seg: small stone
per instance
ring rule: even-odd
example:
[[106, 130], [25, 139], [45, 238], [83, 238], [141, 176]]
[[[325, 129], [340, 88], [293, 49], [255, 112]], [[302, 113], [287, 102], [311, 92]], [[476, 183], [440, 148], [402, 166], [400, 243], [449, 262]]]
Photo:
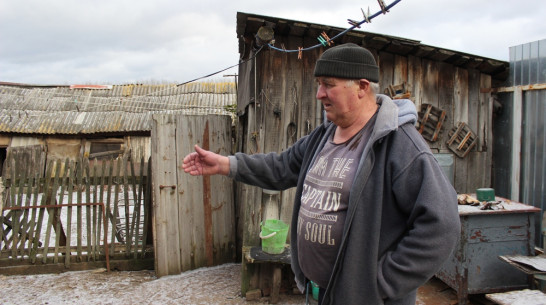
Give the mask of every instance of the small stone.
[[246, 296], [246, 300], [248, 301], [252, 301], [260, 299], [262, 296], [261, 290], [260, 289], [257, 289], [253, 290], [247, 291]]

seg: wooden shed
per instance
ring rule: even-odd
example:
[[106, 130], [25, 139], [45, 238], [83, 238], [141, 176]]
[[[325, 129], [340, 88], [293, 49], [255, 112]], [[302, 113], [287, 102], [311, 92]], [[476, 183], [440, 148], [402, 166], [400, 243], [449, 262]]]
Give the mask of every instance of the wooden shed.
[[[169, 181], [170, 187], [163, 186], [167, 174], [178, 171], [172, 162], [180, 162], [182, 157], [168, 159], [171, 147], [193, 147], [192, 135], [203, 134], [212, 147], [230, 151], [236, 99], [236, 86], [234, 82], [207, 82], [182, 85], [169, 84], [151, 85], [104, 85], [44, 86], [0, 83], [0, 171], [0, 189], [5, 186], [5, 193], [0, 195], [0, 273], [10, 274], [66, 271], [101, 267], [131, 270], [155, 267], [158, 276], [233, 260], [235, 239], [233, 208], [232, 184], [210, 179], [205, 183], [189, 186], [184, 198], [192, 197], [175, 205], [173, 200], [183, 196], [173, 189], [186, 186], [190, 179], [182, 176], [180, 183]], [[177, 138], [169, 138], [170, 132], [162, 133], [164, 142], [152, 139], [154, 131], [168, 129], [172, 124], [157, 124], [162, 118], [179, 119]], [[181, 240], [182, 249], [174, 249], [181, 257], [172, 269], [165, 270], [166, 258], [172, 256], [165, 244], [177, 245]], [[172, 234], [165, 238], [167, 224], [178, 229], [178, 214], [171, 214], [180, 207], [183, 229], [179, 230], [180, 241], [175, 242]], [[208, 192], [201, 190], [203, 185], [208, 186]], [[166, 222], [164, 216], [174, 216]], [[204, 131], [200, 129], [201, 124], [207, 127]], [[211, 188], [218, 192], [211, 195]], [[220, 137], [225, 141], [218, 145]]]
[[84, 85], [36, 85], [5, 83], [0, 83], [0, 173], [8, 151], [27, 150], [31, 146], [44, 152], [47, 160], [73, 160], [79, 157], [94, 159], [108, 158], [128, 154], [135, 160], [149, 159], [151, 151], [150, 145], [151, 141], [152, 115], [157, 113], [174, 114], [218, 114], [234, 116], [234, 109], [236, 102], [236, 83], [215, 81], [192, 83], [180, 86], [173, 84]]
[[[507, 62], [422, 44], [416, 40], [353, 30], [333, 41], [336, 45], [351, 42], [367, 48], [373, 53], [380, 67], [380, 83], [381, 91], [393, 97], [408, 97], [415, 103], [419, 116], [418, 128], [428, 143], [459, 193], [474, 192], [477, 187], [491, 187], [492, 165], [492, 123], [493, 101], [490, 88], [502, 85], [508, 76], [509, 66]], [[321, 45], [319, 37], [334, 37], [346, 29], [279, 18], [241, 13], [237, 13], [237, 33], [239, 39], [239, 51], [242, 62], [239, 69], [238, 114], [239, 118], [238, 135], [238, 150], [249, 154], [273, 151], [281, 152], [301, 137], [306, 135], [323, 121], [321, 105], [315, 98], [317, 86], [313, 76], [315, 62], [328, 45]], [[274, 216], [289, 224], [292, 211], [294, 190], [290, 190], [274, 195], [258, 188], [240, 184], [237, 188], [237, 201], [240, 207], [240, 229], [242, 233], [243, 275], [242, 292], [258, 288], [268, 292], [267, 286], [278, 290], [279, 270], [287, 266], [275, 264], [273, 268], [261, 263], [252, 254], [252, 249], [260, 245], [258, 234], [260, 221]], [[272, 33], [270, 42], [263, 33]], [[276, 48], [269, 48], [268, 41]]]

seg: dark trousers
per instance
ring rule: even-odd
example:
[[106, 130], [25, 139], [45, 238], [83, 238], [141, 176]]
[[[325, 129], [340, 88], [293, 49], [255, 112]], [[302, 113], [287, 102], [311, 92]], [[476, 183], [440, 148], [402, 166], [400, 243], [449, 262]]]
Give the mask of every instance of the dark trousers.
[[321, 305], [322, 303], [325, 291], [326, 290], [320, 287], [319, 288], [318, 301], [318, 305]]

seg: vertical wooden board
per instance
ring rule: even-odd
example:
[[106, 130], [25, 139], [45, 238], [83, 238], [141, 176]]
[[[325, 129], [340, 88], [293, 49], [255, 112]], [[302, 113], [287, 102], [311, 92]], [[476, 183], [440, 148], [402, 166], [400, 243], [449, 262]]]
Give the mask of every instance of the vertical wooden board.
[[[422, 106], [422, 104], [430, 104], [438, 108], [440, 107], [439, 102], [439, 77], [440, 79], [438, 62], [429, 60], [423, 60], [423, 73], [424, 71], [422, 82], [423, 82], [422, 101], [421, 108]], [[440, 151], [441, 143], [438, 141], [432, 142], [428, 141], [427, 142], [434, 153]], [[418, 109], [419, 113], [421, 109]]]
[[[480, 99], [483, 101], [482, 113], [482, 117], [483, 127], [482, 126], [483, 134], [482, 151], [486, 152], [484, 162], [483, 185], [491, 186], [493, 150], [493, 102], [494, 102], [490, 92], [481, 93]], [[481, 74], [480, 81], [480, 88], [491, 88], [491, 75]]]
[[[317, 85], [314, 75], [314, 70], [317, 60], [326, 48], [321, 47], [321, 48], [305, 52], [302, 54], [302, 58], [298, 60], [302, 66], [302, 86], [301, 101], [298, 106], [298, 110], [297, 135], [297, 139], [309, 134], [321, 121], [318, 117], [322, 116], [322, 104], [316, 99]], [[305, 37], [303, 41], [303, 45], [311, 45], [317, 42], [309, 37]]]
[[[318, 84], [314, 75], [314, 73], [316, 62], [321, 54], [318, 50], [312, 52], [308, 52], [308, 55], [301, 60], [302, 64], [302, 73], [301, 77], [302, 87], [300, 104], [305, 104], [309, 105], [311, 111], [313, 111], [314, 123], [312, 128], [317, 127], [325, 121], [322, 103], [316, 98], [318, 89]], [[313, 40], [311, 37], [303, 37], [303, 45], [311, 45]], [[299, 133], [300, 137], [304, 135], [303, 130]]]
[[[240, 122], [245, 126], [241, 130], [241, 137], [239, 137], [242, 152], [249, 154], [253, 154], [259, 152], [259, 129], [261, 116], [259, 112], [259, 94], [258, 89], [253, 85], [261, 84], [262, 75], [256, 72], [261, 70], [261, 63], [258, 69], [258, 63], [262, 61], [263, 54], [259, 54], [252, 62], [252, 68], [249, 77], [249, 82], [253, 88], [250, 93], [253, 103], [249, 103], [246, 109], [246, 114], [243, 118], [247, 119]], [[254, 203], [256, 198], [257, 188], [243, 183], [236, 183], [237, 191], [236, 203], [239, 208], [239, 221], [240, 233], [242, 236], [242, 246], [246, 246], [257, 245], [259, 242], [258, 237], [250, 233], [256, 230], [259, 225], [255, 220], [255, 215], [259, 214]]]
[[233, 201], [233, 181], [227, 177], [219, 176], [214, 176], [210, 178], [213, 191], [211, 200], [213, 229], [213, 245], [214, 263], [215, 265], [225, 263], [232, 262], [235, 257], [235, 215]]
[[[211, 197], [213, 228], [214, 264], [220, 264], [234, 261], [235, 255], [235, 213], [233, 199], [233, 180], [224, 176], [217, 175], [210, 178], [212, 190]], [[223, 155], [227, 155], [231, 153], [230, 149], [231, 141], [231, 119], [226, 116], [213, 116], [209, 115], [211, 126], [211, 131], [210, 144], [213, 151]]]
[[[237, 183], [240, 190], [238, 193], [238, 203], [243, 211], [242, 213], [243, 231], [243, 246], [256, 246], [260, 244], [259, 236], [253, 233], [255, 232], [259, 232], [259, 221], [260, 223], [259, 214], [260, 216], [259, 205], [254, 204], [259, 198], [258, 193], [259, 189], [256, 187], [241, 183]], [[247, 110], [248, 116], [248, 128], [244, 153], [251, 154], [256, 153], [253, 149], [255, 144], [252, 139], [254, 133], [257, 125], [257, 116], [255, 104], [250, 104]]]
[[[286, 71], [287, 66], [286, 63], [289, 54], [284, 52], [271, 52], [268, 63], [263, 72], [267, 77], [267, 83], [262, 83], [262, 92], [267, 91], [265, 101], [262, 106], [262, 113], [263, 127], [262, 131], [263, 137], [263, 153], [275, 152], [279, 152], [281, 148], [281, 137], [282, 124], [281, 115], [285, 108], [286, 80], [283, 73], [279, 73], [279, 71]], [[262, 196], [261, 194], [263, 190], [259, 188], [257, 200], [246, 204], [256, 204], [258, 206], [255, 208], [262, 211], [258, 217], [260, 222], [269, 217], [265, 213], [265, 209], [263, 209]], [[284, 37], [279, 37], [279, 43], [285, 44]], [[258, 235], [259, 231], [248, 233]]]
[[[70, 263], [71, 253], [71, 249], [72, 227], [72, 207], [68, 207], [67, 210], [67, 233], [68, 231], [66, 245], [65, 267], [68, 267]], [[70, 160], [69, 165], [69, 169], [70, 173], [68, 177], [67, 185], [68, 197], [67, 199], [68, 203], [73, 203], [72, 199], [73, 197], [73, 193], [75, 178], [75, 162]], [[104, 247], [103, 251], [106, 252], [106, 247]], [[106, 244], [104, 238], [103, 240], [103, 244]]]
[[393, 53], [379, 52], [379, 62], [378, 62], [380, 74], [379, 76], [380, 92], [377, 93], [383, 93], [385, 88], [386, 88], [390, 85], [393, 85], [394, 79], [394, 74], [395, 66], [394, 68], [395, 62]]
[[[286, 71], [287, 67], [287, 63], [288, 53], [284, 52], [270, 52], [269, 65], [264, 72], [268, 74], [267, 83], [263, 83], [262, 91], [266, 91], [263, 108], [263, 150], [264, 153], [275, 152], [280, 152], [281, 146], [282, 114], [286, 108], [286, 78], [284, 73], [279, 73], [279, 71]], [[284, 43], [282, 35], [277, 43]]]
[[467, 158], [464, 159], [457, 156], [454, 156], [454, 187], [458, 194], [459, 193], [465, 193], [468, 174], [467, 168], [468, 166]]
[[413, 101], [418, 111], [419, 111], [421, 106], [422, 102], [421, 92], [423, 91], [423, 87], [422, 80], [424, 78], [423, 73], [423, 67], [422, 63], [421, 58], [409, 55], [408, 58], [408, 83], [410, 87], [411, 93], [412, 98], [413, 96]]
[[152, 131], [152, 168], [154, 205], [153, 210], [154, 236], [154, 244], [156, 271], [158, 277], [171, 274], [178, 274], [182, 271], [180, 261], [180, 250], [178, 228], [178, 216], [177, 193], [171, 186], [177, 186], [176, 168], [177, 170], [176, 149], [176, 120], [174, 116], [163, 114], [156, 114], [152, 116], [153, 120]]
[[[296, 54], [290, 54], [286, 59], [286, 76], [285, 80], [286, 84], [285, 101], [285, 112], [283, 115], [282, 145], [279, 151], [283, 151], [298, 140], [297, 131], [298, 104], [302, 104], [303, 96], [305, 93], [309, 111], [313, 111], [314, 117], [312, 125], [314, 129], [321, 121], [321, 107], [319, 103], [316, 99], [316, 94], [313, 89], [313, 85], [316, 84], [310, 62], [314, 59], [315, 52], [310, 51], [305, 53], [305, 58], [298, 59]], [[283, 191], [279, 194], [279, 219], [288, 224], [290, 223], [293, 207], [294, 188]], [[292, 37], [288, 43], [289, 49], [294, 49], [303, 44], [303, 39]]]
[[393, 81], [393, 85], [397, 85], [406, 82], [407, 84], [408, 80], [409, 71], [408, 64], [408, 58], [405, 56], [395, 55], [394, 58], [394, 68]]
[[421, 95], [422, 97], [422, 103], [426, 103], [438, 107], [439, 91], [439, 79], [438, 62], [429, 60], [423, 60], [423, 79], [422, 77], [423, 90]]
[[[294, 88], [301, 88], [299, 93], [289, 92], [291, 100], [296, 96], [296, 101], [293, 107], [296, 113], [290, 118], [295, 118], [297, 128], [296, 135], [292, 136], [288, 127], [286, 131], [287, 137], [286, 145], [283, 149], [291, 145], [301, 137], [305, 135], [318, 126], [323, 123], [322, 104], [316, 97], [318, 87], [314, 75], [314, 70], [317, 60], [325, 49], [324, 47], [316, 51], [309, 51], [304, 53], [300, 60], [295, 56], [290, 57], [288, 61], [289, 66], [295, 66], [300, 69], [292, 72], [290, 76], [294, 83]], [[279, 215], [281, 220], [290, 225], [293, 211], [294, 202], [295, 188], [291, 188], [280, 193], [280, 208]], [[313, 39], [309, 37], [304, 37], [303, 40], [292, 38], [291, 42], [291, 47], [296, 48], [301, 45], [312, 45]]]
[[[468, 87], [469, 85], [468, 116], [468, 121], [467, 123], [469, 127], [476, 135], [480, 144], [481, 140], [482, 134], [478, 133], [479, 129], [480, 97], [480, 89], [479, 91], [480, 83], [480, 75], [479, 71], [475, 70], [469, 70]], [[481, 146], [477, 145], [471, 151], [477, 151]]]
[[[205, 233], [204, 186], [203, 181], [208, 177], [198, 176], [190, 176], [185, 174], [179, 180], [179, 184], [177, 190], [180, 200], [178, 203], [179, 207], [179, 220], [178, 229], [180, 233], [179, 238], [181, 257], [181, 262], [184, 271], [200, 267], [206, 265], [205, 240]], [[177, 153], [177, 160], [182, 160], [189, 153], [193, 152], [195, 143], [203, 148], [203, 133], [207, 122], [200, 116], [179, 116], [177, 123], [177, 133], [176, 142], [180, 144]]]
[[252, 153], [264, 153], [265, 138], [267, 133], [267, 130], [265, 124], [266, 109], [268, 105], [272, 104], [272, 100], [274, 93], [269, 85], [274, 79], [274, 75], [275, 71], [274, 66], [273, 51], [271, 49], [266, 53], [260, 53], [257, 59], [256, 70], [259, 71], [257, 75], [257, 81], [255, 111], [255, 120], [254, 131], [252, 135], [252, 138], [257, 148]]
[[453, 120], [454, 112], [454, 102], [455, 96], [454, 92], [455, 84], [455, 70], [452, 65], [445, 63], [439, 63], [439, 109], [444, 110], [446, 114], [439, 137], [438, 136], [437, 147], [442, 151], [447, 151], [448, 149], [446, 142], [449, 140], [448, 132], [454, 124]]
[[290, 241], [290, 231], [294, 229], [291, 225], [292, 217], [293, 213], [296, 188], [290, 188], [290, 189], [282, 191], [280, 195], [281, 206], [280, 213], [280, 220], [289, 225], [289, 230], [287, 238], [287, 243], [291, 242]]
[[469, 101], [468, 82], [469, 81], [468, 74], [468, 70], [460, 68], [455, 68], [454, 94], [454, 107], [453, 120], [454, 126], [459, 122], [468, 122], [468, 105]]
[[[482, 92], [482, 90], [479, 90], [479, 99], [480, 103], [478, 125], [478, 131], [480, 134], [478, 145], [480, 151], [491, 152], [492, 148], [492, 118], [493, 108], [491, 96], [491, 93], [487, 92]], [[479, 88], [491, 88], [491, 77], [492, 76], [480, 73], [479, 84]]]
[[254, 83], [250, 81], [253, 80], [254, 76], [254, 61], [252, 60], [240, 64], [238, 69], [237, 96], [237, 113], [240, 117], [246, 112], [246, 108], [253, 99], [254, 95]]
[[[257, 153], [266, 153], [264, 148], [267, 131], [265, 123], [266, 110], [268, 105], [273, 104], [270, 100], [274, 93], [269, 84], [274, 81], [274, 75], [278, 72], [274, 69], [276, 61], [274, 51], [268, 50], [266, 53], [262, 52], [256, 59], [256, 64], [255, 83], [257, 84], [255, 96], [256, 103], [249, 106], [248, 143], [246, 153], [252, 154]], [[246, 196], [241, 198], [241, 204], [244, 206], [245, 212], [243, 245], [250, 245], [255, 246], [261, 244], [257, 233], [260, 229], [261, 213], [260, 209], [261, 195], [261, 189], [257, 187], [248, 185], [243, 185], [243, 192]]]
[[[236, 243], [235, 248], [237, 257], [241, 257], [242, 253], [243, 229], [244, 209], [241, 205], [242, 202], [238, 199], [242, 190], [239, 183], [235, 182], [234, 185], [234, 201], [235, 219]], [[248, 115], [246, 112], [246, 106], [245, 108], [245, 114], [238, 117], [238, 123], [236, 124], [235, 135], [235, 141], [232, 153], [244, 151], [244, 143], [246, 127]]]
[[[86, 202], [91, 202], [91, 176], [90, 163], [88, 159], [86, 159], [84, 165], [85, 184], [85, 188]], [[87, 239], [86, 243], [87, 247], [87, 252], [88, 254], [92, 253], [91, 246], [91, 234], [90, 230], [91, 218], [91, 206], [87, 205], [85, 206], [86, 226], [86, 235]], [[88, 262], [91, 258], [91, 255], [88, 255]]]
[[[38, 209], [34, 208], [33, 207], [32, 212], [29, 234], [29, 256], [32, 260], [33, 255], [31, 250], [38, 241], [34, 238], [34, 231], [37, 230], [36, 225], [37, 215]], [[34, 207], [38, 205], [38, 197], [40, 190], [41, 184], [39, 178], [43, 175], [42, 171], [36, 171], [34, 174], [33, 199], [32, 206]], [[69, 199], [71, 194], [69, 193]], [[70, 245], [70, 243], [67, 244]]]
[[[82, 243], [82, 233], [83, 235], [82, 228], [82, 207], [78, 206], [76, 209], [76, 221], [77, 239], [76, 244], [77, 242], [77, 261], [82, 261], [82, 250], [83, 252]], [[82, 194], [83, 176], [83, 158], [79, 158], [76, 167], [76, 176], [78, 188], [76, 197], [78, 205], [83, 202]], [[112, 233], [112, 240], [111, 244], [113, 249], [114, 236]], [[40, 216], [43, 210], [41, 209]], [[111, 231], [114, 232], [113, 228]]]
[[[282, 127], [280, 131], [280, 144], [277, 151], [279, 152], [283, 151], [297, 141], [297, 113], [298, 106], [301, 102], [303, 91], [303, 74], [308, 71], [304, 71], [303, 60], [297, 58], [297, 53], [286, 53], [285, 60], [282, 71], [286, 71], [284, 79], [284, 93], [283, 91], [284, 99], [281, 121]], [[294, 37], [287, 42], [289, 49], [294, 49], [301, 45], [301, 39], [296, 41]], [[306, 94], [313, 94], [310, 92]]]
[[474, 193], [478, 187], [479, 188], [490, 187], [490, 185], [486, 185], [487, 181], [486, 180], [484, 171], [490, 172], [490, 169], [485, 169], [486, 164], [486, 160], [487, 154], [484, 152], [472, 152], [467, 155], [467, 162], [468, 164], [467, 171], [468, 169], [467, 176], [465, 193]]
[[[460, 68], [455, 68], [454, 94], [453, 117], [453, 126], [447, 126], [446, 133], [460, 122], [468, 123], [469, 112], [469, 86], [468, 88], [469, 81], [468, 70]], [[454, 187], [458, 193], [465, 193], [467, 188], [468, 171], [467, 170], [468, 163], [467, 158], [454, 157]]]

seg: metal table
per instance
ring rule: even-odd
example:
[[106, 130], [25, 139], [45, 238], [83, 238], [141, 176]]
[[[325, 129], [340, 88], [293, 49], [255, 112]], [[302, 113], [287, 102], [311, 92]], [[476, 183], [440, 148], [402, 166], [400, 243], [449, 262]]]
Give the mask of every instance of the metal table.
[[468, 294], [475, 294], [492, 293], [529, 287], [530, 281], [528, 276], [524, 272], [519, 272], [509, 265], [499, 259], [499, 255], [534, 255], [535, 238], [534, 213], [541, 212], [538, 208], [509, 200], [501, 197], [496, 197], [496, 201], [503, 201], [504, 210], [482, 210], [478, 207], [463, 205], [459, 205], [459, 214], [461, 222], [461, 232], [459, 244], [452, 255], [435, 276], [441, 280], [456, 291], [460, 305], [468, 304]]

